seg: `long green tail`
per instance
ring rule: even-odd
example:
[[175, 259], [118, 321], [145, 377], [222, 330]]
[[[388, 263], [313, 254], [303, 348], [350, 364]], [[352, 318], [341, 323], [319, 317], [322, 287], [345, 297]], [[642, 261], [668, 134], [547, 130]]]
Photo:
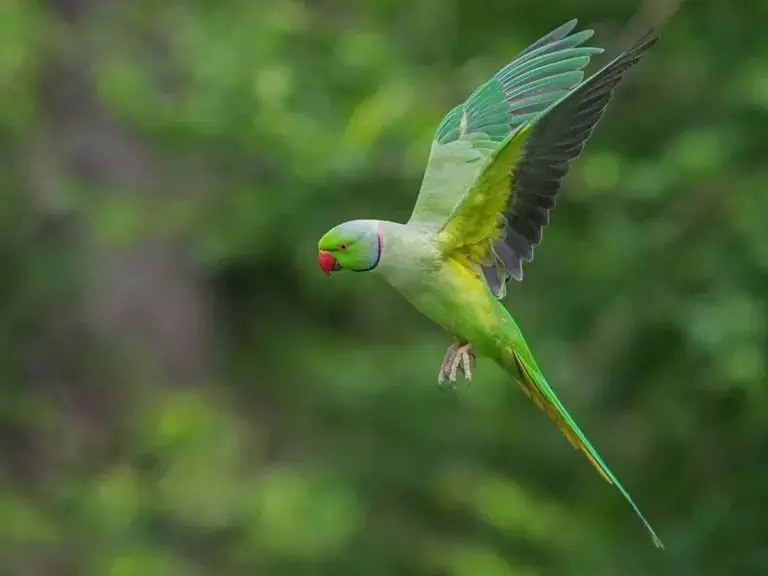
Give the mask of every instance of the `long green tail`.
[[664, 545], [623, 486], [605, 463], [557, 397], [536, 364], [534, 359], [513, 319], [509, 315], [507, 325], [511, 328], [509, 343], [503, 347], [497, 360], [502, 367], [513, 375], [524, 392], [531, 398], [533, 402], [551, 418], [574, 447], [582, 451], [587, 458], [607, 481], [615, 486], [632, 508], [648, 530], [657, 548], [664, 549]]

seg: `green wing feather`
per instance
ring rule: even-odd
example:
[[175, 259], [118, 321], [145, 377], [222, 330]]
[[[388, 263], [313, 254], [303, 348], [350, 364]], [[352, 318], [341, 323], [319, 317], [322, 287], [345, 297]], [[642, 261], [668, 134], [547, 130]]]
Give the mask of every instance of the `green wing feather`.
[[503, 212], [509, 202], [511, 175], [510, 166], [514, 165], [521, 156], [523, 146], [533, 128], [533, 124], [526, 124], [510, 135], [506, 142], [488, 159], [475, 183], [464, 195], [438, 233], [437, 238], [438, 245], [445, 256], [464, 260], [467, 265], [479, 264], [486, 265], [491, 264], [491, 241], [501, 238], [500, 224]]
[[488, 158], [512, 131], [539, 115], [554, 102], [559, 100], [583, 79], [583, 70], [593, 55], [602, 52], [601, 48], [580, 46], [594, 34], [591, 29], [569, 35], [577, 24], [577, 20], [571, 20], [534, 42], [459, 105], [446, 115], [436, 130], [422, 186], [409, 222], [440, 226], [444, 223], [462, 197], [471, 186]]
[[503, 297], [506, 281], [511, 277], [522, 280], [522, 262], [532, 260], [534, 247], [540, 243], [543, 227], [549, 222], [549, 212], [554, 206], [561, 182], [571, 163], [580, 153], [604, 112], [616, 86], [628, 69], [638, 62], [643, 53], [657, 41], [651, 30], [632, 47], [552, 105], [535, 119], [519, 127], [487, 159], [475, 182], [458, 203], [438, 234], [438, 241], [444, 254], [466, 259], [471, 263], [481, 265], [487, 284], [498, 297]]

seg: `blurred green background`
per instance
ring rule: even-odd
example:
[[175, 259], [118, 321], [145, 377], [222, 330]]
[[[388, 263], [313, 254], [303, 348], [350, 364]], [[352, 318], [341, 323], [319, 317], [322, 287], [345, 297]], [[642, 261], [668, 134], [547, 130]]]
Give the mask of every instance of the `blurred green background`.
[[632, 511], [497, 367], [481, 359], [472, 384], [449, 394], [436, 388], [436, 373], [449, 339], [374, 275], [322, 276], [315, 262], [316, 241], [329, 227], [354, 217], [406, 220], [416, 197], [433, 132], [443, 115], [529, 43], [571, 17], [597, 31], [596, 43], [609, 49], [590, 69], [612, 57], [635, 34], [674, 11], [676, 0], [266, 0], [256, 1], [2, 0], [0, 15], [0, 574], [28, 576], [365, 575], [527, 576], [534, 575], [759, 575], [768, 574], [768, 308], [768, 145], [768, 4], [763, 0], [685, 2], [663, 30], [661, 41], [627, 77], [581, 159], [575, 163], [525, 282], [511, 285], [507, 301], [550, 382], [665, 541], [667, 552], [657, 552]]

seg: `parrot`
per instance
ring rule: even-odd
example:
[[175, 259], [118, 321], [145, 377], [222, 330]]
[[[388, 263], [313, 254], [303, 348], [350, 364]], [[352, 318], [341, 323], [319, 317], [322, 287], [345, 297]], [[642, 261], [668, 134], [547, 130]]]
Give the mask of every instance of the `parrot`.
[[575, 33], [578, 22], [574, 18], [536, 40], [444, 117], [435, 131], [421, 186], [411, 216], [405, 224], [375, 219], [354, 219], [333, 227], [318, 240], [317, 264], [326, 276], [339, 271], [376, 272], [416, 309], [444, 329], [453, 338], [438, 372], [438, 386], [454, 388], [459, 370], [469, 382], [478, 356], [493, 359], [553, 422], [575, 449], [579, 450], [609, 484], [614, 485], [645, 526], [657, 548], [665, 548], [652, 526], [565, 408], [539, 368], [517, 323], [502, 302], [510, 279], [523, 280], [522, 262], [531, 262], [570, 164], [580, 155], [624, 74], [659, 40], [652, 27], [625, 51], [586, 79], [584, 69], [602, 48], [584, 45], [595, 33], [590, 28]]

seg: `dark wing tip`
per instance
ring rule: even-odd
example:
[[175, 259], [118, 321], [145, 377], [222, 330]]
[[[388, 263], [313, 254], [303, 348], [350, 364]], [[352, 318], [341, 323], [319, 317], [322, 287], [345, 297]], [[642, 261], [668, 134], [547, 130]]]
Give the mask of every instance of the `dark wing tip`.
[[549, 212], [553, 207], [562, 179], [567, 172], [570, 164], [582, 151], [586, 142], [605, 110], [616, 86], [628, 69], [639, 61], [645, 52], [659, 40], [655, 29], [651, 27], [632, 46], [572, 91], [553, 112], [538, 121], [526, 146], [526, 151], [516, 170], [512, 184], [515, 191], [511, 196], [504, 227], [505, 235], [496, 250], [497, 256], [509, 271], [521, 270], [523, 261], [532, 261], [533, 248], [541, 242], [542, 231], [549, 221]]
[[630, 53], [640, 54], [651, 48], [651, 47], [657, 43], [660, 38], [657, 33], [657, 30], [653, 27], [651, 27], [641, 36], [634, 43], [627, 52]]

